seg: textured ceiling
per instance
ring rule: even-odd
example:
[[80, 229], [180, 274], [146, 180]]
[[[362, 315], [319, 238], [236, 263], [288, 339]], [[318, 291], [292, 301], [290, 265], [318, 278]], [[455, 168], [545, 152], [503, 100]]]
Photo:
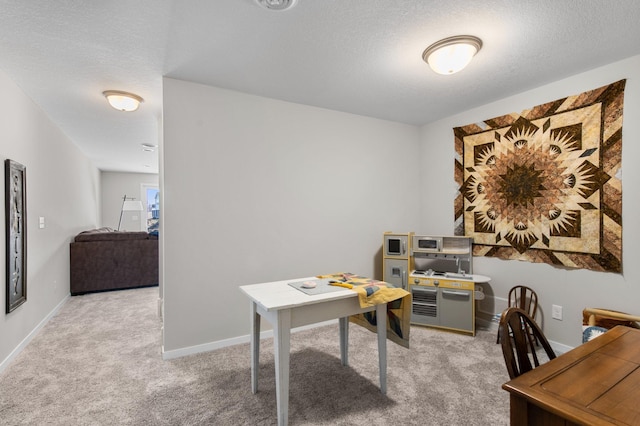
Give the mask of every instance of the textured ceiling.
[[[0, 0], [0, 69], [13, 79], [100, 169], [114, 171], [158, 172], [157, 153], [143, 152], [141, 143], [157, 144], [159, 123], [162, 107], [162, 75], [279, 99], [406, 123], [419, 125], [593, 68], [640, 53], [640, 3], [636, 0], [543, 0], [510, 2], [502, 0], [467, 1], [457, 0], [298, 0], [295, 8], [280, 13], [258, 7], [254, 0], [113, 0], [103, 1], [55, 0]], [[469, 67], [456, 75], [444, 76], [433, 73], [421, 59], [422, 51], [436, 40], [457, 34], [471, 34], [482, 38], [484, 46]], [[146, 101], [137, 112], [126, 114], [109, 108], [101, 93], [106, 89], [127, 90], [141, 95]]]

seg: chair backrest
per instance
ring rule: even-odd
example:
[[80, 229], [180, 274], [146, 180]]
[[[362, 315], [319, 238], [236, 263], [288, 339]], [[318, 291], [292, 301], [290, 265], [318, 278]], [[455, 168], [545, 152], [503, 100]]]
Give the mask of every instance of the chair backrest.
[[522, 309], [516, 307], [512, 307], [505, 310], [502, 314], [499, 326], [502, 337], [501, 342], [504, 359], [510, 378], [512, 379], [540, 365], [535, 343], [536, 338], [542, 347], [550, 361], [556, 357], [554, 352], [540, 328], [534, 320]]
[[518, 307], [527, 313], [531, 318], [535, 320], [537, 311], [538, 299], [536, 292], [529, 287], [520, 285], [521, 286], [516, 286], [510, 289], [508, 296], [508, 307]]

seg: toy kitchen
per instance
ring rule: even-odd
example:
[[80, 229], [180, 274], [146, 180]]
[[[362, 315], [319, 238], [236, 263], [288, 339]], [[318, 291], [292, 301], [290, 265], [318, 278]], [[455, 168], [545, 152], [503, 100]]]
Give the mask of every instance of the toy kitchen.
[[484, 295], [481, 283], [489, 282], [491, 278], [473, 273], [472, 238], [466, 237], [417, 235], [413, 233], [401, 233], [385, 232], [383, 236], [383, 280], [408, 290], [412, 294], [411, 324], [446, 329], [475, 336], [475, 301], [483, 299]]

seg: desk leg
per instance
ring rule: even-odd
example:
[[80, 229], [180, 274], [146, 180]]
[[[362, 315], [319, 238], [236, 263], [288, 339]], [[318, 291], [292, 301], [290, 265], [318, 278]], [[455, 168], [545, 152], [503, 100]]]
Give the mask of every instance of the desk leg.
[[287, 309], [277, 311], [277, 319], [274, 325], [274, 334], [276, 389], [278, 420], [278, 426], [286, 426], [288, 422], [289, 379], [290, 343], [291, 315], [291, 311]]
[[514, 394], [510, 394], [510, 425], [515, 426], [525, 426], [529, 424], [529, 404], [527, 400]]
[[387, 334], [387, 304], [380, 304], [376, 306], [376, 315], [377, 327], [378, 343], [380, 379], [380, 387], [382, 394], [386, 394], [387, 390], [386, 378], [387, 368], [386, 340]]
[[343, 317], [339, 318], [340, 338], [340, 344], [341, 362], [342, 366], [348, 366], [348, 344], [349, 322], [349, 317]]
[[251, 385], [252, 393], [256, 393], [258, 389], [258, 380], [259, 358], [260, 332], [260, 324], [261, 320], [260, 316], [257, 312], [257, 308], [255, 302], [251, 302], [250, 312], [251, 316], [250, 323], [251, 334], [250, 339], [251, 363]]

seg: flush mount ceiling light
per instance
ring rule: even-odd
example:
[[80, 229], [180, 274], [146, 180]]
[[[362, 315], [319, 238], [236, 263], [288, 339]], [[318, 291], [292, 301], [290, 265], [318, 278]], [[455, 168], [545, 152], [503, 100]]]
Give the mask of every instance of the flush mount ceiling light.
[[110, 105], [117, 110], [129, 112], [134, 111], [138, 108], [140, 103], [144, 101], [142, 97], [128, 92], [113, 90], [108, 90], [103, 92], [103, 94], [107, 99]]
[[453, 74], [460, 71], [468, 65], [474, 56], [482, 48], [482, 40], [474, 36], [465, 35], [461, 36], [455, 36], [443, 39], [431, 45], [424, 51], [422, 56], [424, 61], [437, 73], [445, 75]]
[[271, 10], [279, 11], [286, 10], [292, 8], [296, 4], [297, 0], [254, 0], [262, 7]]

